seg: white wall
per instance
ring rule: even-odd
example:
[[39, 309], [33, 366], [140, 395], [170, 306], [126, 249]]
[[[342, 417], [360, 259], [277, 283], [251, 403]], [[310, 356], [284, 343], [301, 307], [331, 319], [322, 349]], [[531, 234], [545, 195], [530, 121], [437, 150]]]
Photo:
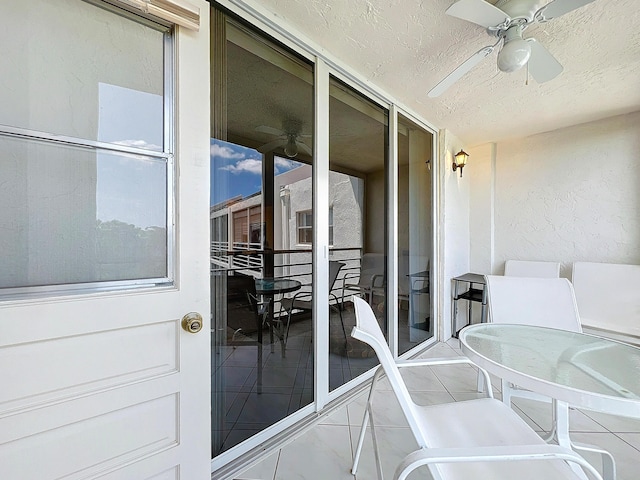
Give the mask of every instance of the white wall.
[[[438, 161], [440, 162], [439, 179], [441, 185], [440, 206], [441, 217], [439, 221], [441, 240], [439, 248], [440, 265], [439, 278], [443, 286], [442, 293], [438, 299], [440, 316], [438, 324], [440, 329], [439, 338], [446, 339], [451, 336], [452, 286], [452, 278], [468, 272], [470, 267], [470, 250], [469, 246], [470, 230], [470, 218], [469, 213], [471, 173], [466, 166], [461, 179], [459, 169], [454, 173], [451, 167], [453, 161], [453, 157], [463, 146], [459, 140], [450, 132], [442, 129], [439, 133]], [[463, 316], [466, 309], [466, 302], [460, 300], [459, 311]]]
[[505, 259], [549, 260], [562, 262], [561, 276], [569, 278], [572, 262], [585, 261], [640, 264], [640, 172], [640, 111], [511, 141], [470, 149], [468, 173], [472, 183], [470, 209], [471, 267], [483, 273], [503, 273]]

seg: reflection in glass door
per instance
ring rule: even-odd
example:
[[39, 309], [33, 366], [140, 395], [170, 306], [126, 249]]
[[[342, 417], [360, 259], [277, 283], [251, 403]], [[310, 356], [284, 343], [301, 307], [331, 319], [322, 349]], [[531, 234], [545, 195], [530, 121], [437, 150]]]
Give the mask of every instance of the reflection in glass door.
[[214, 17], [213, 82], [214, 87], [211, 150], [211, 255], [212, 341], [212, 456], [217, 456], [314, 401], [314, 379], [312, 306], [312, 227], [313, 67], [276, 44], [260, 37], [216, 11]]
[[397, 309], [398, 329], [398, 353], [402, 354], [433, 336], [434, 332], [431, 311], [431, 259], [432, 245], [431, 216], [431, 173], [430, 166], [432, 150], [433, 135], [400, 114], [398, 120], [398, 231], [397, 235], [398, 251], [398, 305]]
[[365, 344], [354, 339], [349, 334], [356, 322], [350, 297], [356, 295], [366, 298], [372, 306], [385, 332], [388, 307], [386, 303], [387, 281], [387, 207], [386, 196], [388, 153], [388, 110], [375, 104], [335, 78], [331, 76], [329, 106], [330, 216], [333, 235], [330, 241], [330, 275], [332, 264], [340, 267], [336, 279], [330, 278], [329, 284], [332, 295], [329, 301], [339, 301], [341, 305], [341, 315], [331, 313], [329, 329], [329, 384], [332, 391], [375, 366], [378, 361], [373, 351]]

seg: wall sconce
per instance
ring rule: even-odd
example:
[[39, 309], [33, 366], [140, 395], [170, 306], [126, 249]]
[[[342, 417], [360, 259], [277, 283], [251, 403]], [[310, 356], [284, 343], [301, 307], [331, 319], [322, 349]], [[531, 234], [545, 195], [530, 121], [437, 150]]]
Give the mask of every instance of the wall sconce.
[[467, 162], [469, 155], [465, 152], [462, 150], [455, 155], [454, 160], [452, 166], [454, 173], [459, 167], [460, 171], [460, 177], [462, 177], [462, 172], [464, 167], [467, 163]]

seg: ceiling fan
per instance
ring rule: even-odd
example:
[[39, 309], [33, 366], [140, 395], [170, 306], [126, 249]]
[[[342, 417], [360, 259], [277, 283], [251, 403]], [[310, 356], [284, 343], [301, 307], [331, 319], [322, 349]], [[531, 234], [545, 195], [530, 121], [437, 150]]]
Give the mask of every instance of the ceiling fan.
[[523, 39], [523, 32], [530, 24], [547, 22], [594, 1], [595, 0], [553, 0], [545, 4], [545, 0], [498, 0], [494, 5], [483, 0], [458, 0], [446, 10], [446, 14], [477, 24], [485, 28], [489, 35], [497, 37], [497, 43], [481, 49], [461, 64], [427, 93], [431, 98], [439, 96], [490, 54], [502, 43], [497, 60], [498, 69], [504, 72], [513, 72], [528, 64], [529, 72], [538, 83], [543, 83], [553, 79], [562, 72], [563, 67], [548, 50], [533, 38]]
[[287, 157], [291, 158], [295, 158], [301, 150], [308, 155], [312, 155], [312, 149], [300, 139], [304, 137], [311, 137], [311, 135], [305, 134], [300, 134], [301, 123], [293, 121], [287, 121], [283, 123], [283, 129], [279, 129], [265, 125], [257, 127], [255, 131], [277, 136], [278, 138], [261, 146], [257, 149], [260, 153], [264, 153], [272, 151], [279, 147], [284, 147], [284, 152]]

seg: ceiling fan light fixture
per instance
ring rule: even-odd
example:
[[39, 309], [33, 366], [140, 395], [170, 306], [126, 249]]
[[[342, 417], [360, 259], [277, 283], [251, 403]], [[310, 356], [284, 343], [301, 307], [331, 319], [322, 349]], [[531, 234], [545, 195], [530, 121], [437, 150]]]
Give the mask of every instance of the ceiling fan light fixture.
[[299, 151], [299, 149], [296, 141], [296, 137], [293, 135], [289, 135], [288, 140], [284, 147], [284, 151], [285, 155], [290, 158], [294, 158], [298, 155]]
[[497, 62], [499, 70], [507, 73], [516, 71], [524, 66], [528, 62], [531, 55], [531, 47], [529, 42], [520, 38], [512, 40], [506, 43], [498, 54]]

